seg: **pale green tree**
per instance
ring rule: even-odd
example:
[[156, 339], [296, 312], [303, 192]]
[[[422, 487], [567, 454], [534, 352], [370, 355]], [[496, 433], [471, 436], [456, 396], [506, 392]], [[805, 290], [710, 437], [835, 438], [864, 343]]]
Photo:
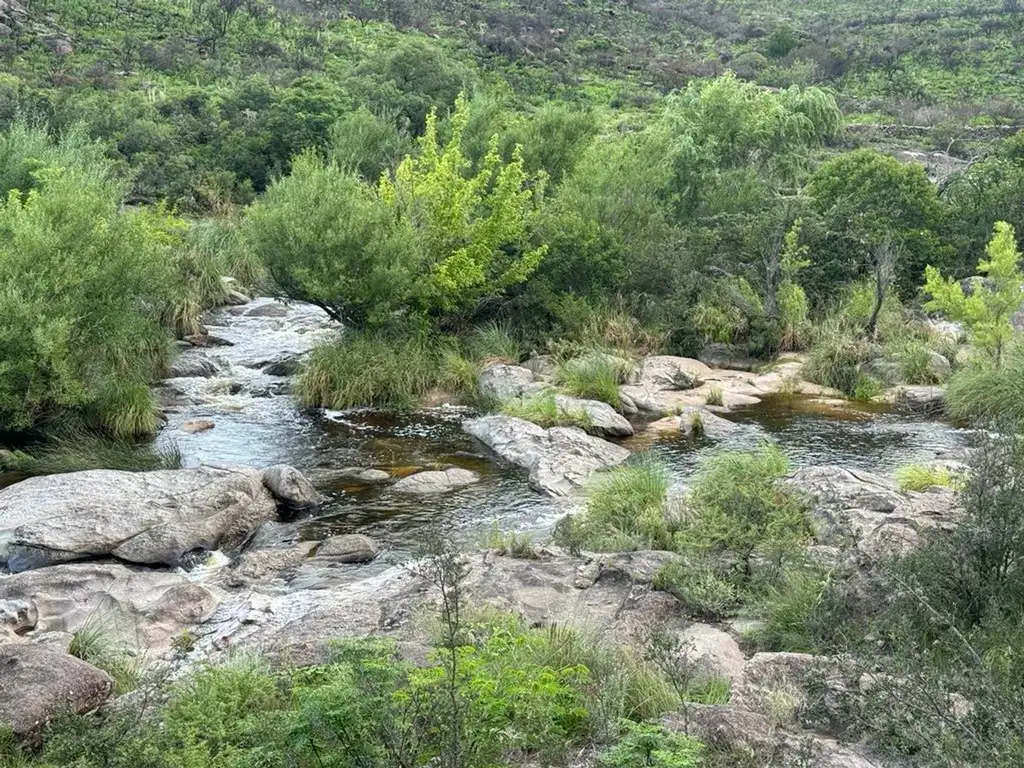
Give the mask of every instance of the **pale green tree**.
[[960, 282], [944, 278], [937, 268], [930, 266], [926, 269], [926, 281], [924, 289], [932, 298], [924, 305], [927, 310], [942, 312], [951, 319], [965, 324], [973, 344], [989, 354], [997, 367], [1001, 364], [1004, 351], [1015, 333], [1010, 321], [1024, 301], [1024, 276], [1020, 264], [1021, 254], [1017, 247], [1013, 226], [1005, 222], [997, 222], [993, 236], [986, 248], [986, 257], [979, 262], [978, 270], [986, 279], [977, 283], [968, 296]]

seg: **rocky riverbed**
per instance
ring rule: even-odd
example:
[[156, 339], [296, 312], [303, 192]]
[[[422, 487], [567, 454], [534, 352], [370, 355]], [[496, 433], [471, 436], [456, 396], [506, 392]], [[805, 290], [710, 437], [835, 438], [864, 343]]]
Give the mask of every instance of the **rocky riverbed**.
[[[966, 434], [914, 415], [858, 409], [799, 379], [799, 360], [784, 360], [766, 373], [722, 370], [685, 358], [658, 357], [645, 360], [621, 391], [628, 419], [599, 402], [572, 400], [561, 405], [589, 412], [589, 428], [542, 428], [522, 420], [441, 406], [405, 418], [365, 412], [315, 414], [300, 410], [289, 395], [290, 376], [315, 343], [337, 329], [315, 308], [262, 299], [212, 313], [208, 335], [192, 339], [162, 390], [168, 422], [158, 442], [180, 450], [186, 468], [144, 473], [97, 471], [28, 479], [0, 491], [0, 719], [27, 735], [63, 706], [85, 712], [112, 695], [109, 677], [66, 653], [75, 632], [94, 625], [154, 663], [182, 668], [244, 649], [309, 664], [322, 659], [331, 638], [388, 635], [414, 656], [426, 641], [418, 616], [436, 597], [411, 553], [427, 529], [439, 528], [467, 545], [471, 598], [519, 613], [536, 625], [580, 625], [631, 644], [642, 627], [656, 621], [687, 640], [712, 674], [732, 680], [734, 696], [727, 708], [697, 708], [694, 725], [707, 739], [768, 741], [784, 756], [808, 746], [820, 766], [877, 766], [856, 749], [839, 745], [828, 732], [772, 728], [758, 688], [768, 673], [789, 675], [796, 689], [812, 671], [835, 661], [790, 654], [743, 655], [736, 626], [693, 623], [674, 598], [651, 587], [652, 576], [670, 555], [658, 552], [576, 557], [543, 547], [537, 559], [516, 559], [479, 549], [480, 535], [492, 526], [542, 532], [576, 503], [589, 476], [646, 449], [664, 458], [682, 486], [700, 457], [722, 446], [749, 446], [774, 435], [799, 467], [788, 481], [812, 498], [819, 531], [815, 557], [864, 563], [914, 546], [924, 529], [955, 525], [958, 512], [949, 491], [899, 493], [885, 473], [904, 461], [956, 457], [966, 445]], [[485, 371], [480, 385], [503, 397], [540, 393], [551, 388], [545, 360], [525, 366], [493, 366]], [[843, 695], [855, 695], [857, 681], [835, 674]], [[722, 407], [707, 405], [712, 388], [721, 392]]]

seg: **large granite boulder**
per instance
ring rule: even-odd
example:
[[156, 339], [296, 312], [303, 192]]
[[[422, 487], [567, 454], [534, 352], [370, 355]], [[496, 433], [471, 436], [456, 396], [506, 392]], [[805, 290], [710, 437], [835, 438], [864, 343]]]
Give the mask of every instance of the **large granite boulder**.
[[464, 431], [481, 441], [503, 459], [528, 470], [531, 485], [536, 489], [557, 496], [566, 496], [581, 487], [593, 472], [621, 464], [631, 453], [626, 449], [586, 433], [581, 429], [558, 427], [546, 429], [527, 421], [509, 416], [491, 415], [463, 422]]
[[265, 522], [275, 517], [276, 503], [264, 486], [263, 473], [251, 468], [206, 466], [194, 469], [133, 472], [97, 470], [30, 478], [0, 491], [0, 559], [13, 573], [65, 562], [109, 556], [139, 564], [176, 565], [185, 553], [199, 549], [237, 550]]
[[73, 563], [25, 572], [0, 579], [0, 643], [32, 642], [49, 633], [73, 633], [90, 623], [100, 626], [105, 634], [125, 644], [159, 652], [168, 646], [172, 638], [186, 629], [210, 618], [223, 596], [219, 592], [194, 582], [178, 572], [137, 568], [114, 563]]
[[113, 689], [113, 681], [108, 675], [83, 661], [58, 650], [42, 645], [0, 645], [0, 726], [8, 725], [19, 738], [35, 738], [52, 718], [65, 712], [82, 713], [95, 709], [109, 697]]

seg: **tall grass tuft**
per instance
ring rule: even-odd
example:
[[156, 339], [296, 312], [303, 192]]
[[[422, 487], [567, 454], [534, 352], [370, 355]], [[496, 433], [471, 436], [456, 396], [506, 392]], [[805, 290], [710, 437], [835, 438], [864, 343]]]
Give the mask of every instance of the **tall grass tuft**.
[[587, 356], [568, 360], [560, 364], [556, 372], [555, 379], [558, 384], [569, 393], [578, 397], [605, 402], [615, 408], [619, 408], [621, 404], [618, 387], [627, 377], [631, 366], [628, 361], [605, 354], [592, 354]]
[[947, 414], [957, 421], [998, 426], [1013, 431], [1019, 431], [1024, 424], [1024, 352], [1017, 350], [1007, 356], [999, 368], [980, 365], [967, 367], [955, 373], [947, 384], [945, 406]]
[[510, 399], [502, 403], [500, 410], [503, 414], [527, 420], [546, 428], [557, 426], [572, 426], [587, 430], [592, 426], [592, 420], [587, 411], [580, 409], [566, 409], [559, 406], [553, 393], [545, 393], [536, 396]]
[[928, 465], [912, 464], [898, 468], [893, 475], [899, 488], [904, 491], [923, 491], [932, 487], [958, 488], [961, 479], [947, 467], [939, 465]]
[[613, 469], [597, 477], [588, 490], [586, 510], [576, 522], [583, 547], [595, 551], [616, 551], [672, 548], [673, 526], [667, 514], [667, 499], [671, 481], [667, 468], [655, 460], [647, 457], [641, 457], [631, 463]]
[[339, 339], [315, 348], [296, 382], [296, 395], [305, 405], [335, 409], [370, 407], [409, 409], [438, 382], [438, 356], [424, 339], [416, 337], [397, 339], [381, 333], [346, 331]]
[[41, 447], [15, 452], [16, 466], [9, 468], [18, 472], [30, 475], [48, 475], [96, 469], [108, 469], [132, 471], [144, 471], [181, 468], [182, 458], [176, 446], [156, 452], [151, 443], [139, 443], [132, 441], [110, 439], [78, 428], [64, 427], [46, 436], [47, 440]]
[[95, 618], [91, 618], [74, 633], [68, 648], [68, 653], [108, 673], [114, 681], [116, 694], [120, 695], [136, 689], [141, 682], [144, 672], [144, 666], [139, 659], [118, 643], [103, 622]]
[[512, 364], [518, 363], [522, 359], [524, 351], [523, 343], [514, 329], [507, 324], [492, 321], [474, 329], [468, 338], [468, 349], [473, 359], [483, 361], [499, 361]]

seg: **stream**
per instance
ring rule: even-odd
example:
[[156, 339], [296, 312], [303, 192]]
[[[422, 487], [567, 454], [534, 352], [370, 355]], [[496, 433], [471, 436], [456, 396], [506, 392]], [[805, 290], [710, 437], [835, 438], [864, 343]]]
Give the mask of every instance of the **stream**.
[[[383, 541], [395, 560], [418, 547], [426, 529], [437, 526], [464, 542], [480, 542], [491, 529], [543, 532], [576, 502], [549, 498], [530, 490], [525, 472], [492, 458], [485, 447], [461, 431], [460, 423], [472, 411], [448, 405], [397, 416], [374, 411], [320, 412], [300, 409], [289, 394], [289, 378], [276, 374], [294, 367], [294, 360], [337, 330], [318, 308], [300, 304], [285, 305], [263, 297], [246, 305], [215, 310], [207, 319], [208, 332], [232, 345], [184, 349], [175, 366], [185, 372], [202, 371], [202, 376], [179, 376], [166, 381], [161, 391], [168, 422], [158, 437], [158, 447], [180, 451], [185, 467], [208, 463], [238, 463], [262, 467], [285, 462], [313, 475], [348, 467], [378, 468], [398, 478], [423, 469], [457, 466], [479, 473], [481, 482], [446, 494], [422, 497], [392, 493], [389, 488], [345, 480], [320, 486], [328, 500], [316, 513], [283, 527], [287, 537], [317, 538], [342, 533], [366, 533]], [[970, 432], [939, 422], [876, 408], [833, 411], [810, 408], [806, 397], [774, 397], [729, 413], [727, 417], [746, 426], [736, 436], [718, 444], [685, 438], [655, 439], [641, 431], [624, 444], [633, 450], [650, 450], [669, 466], [677, 483], [684, 486], [703, 457], [723, 448], [750, 448], [767, 439], [777, 441], [795, 465], [838, 464], [888, 475], [901, 464], [960, 454], [969, 442]], [[213, 420], [214, 428], [192, 434], [181, 428], [199, 420]]]

